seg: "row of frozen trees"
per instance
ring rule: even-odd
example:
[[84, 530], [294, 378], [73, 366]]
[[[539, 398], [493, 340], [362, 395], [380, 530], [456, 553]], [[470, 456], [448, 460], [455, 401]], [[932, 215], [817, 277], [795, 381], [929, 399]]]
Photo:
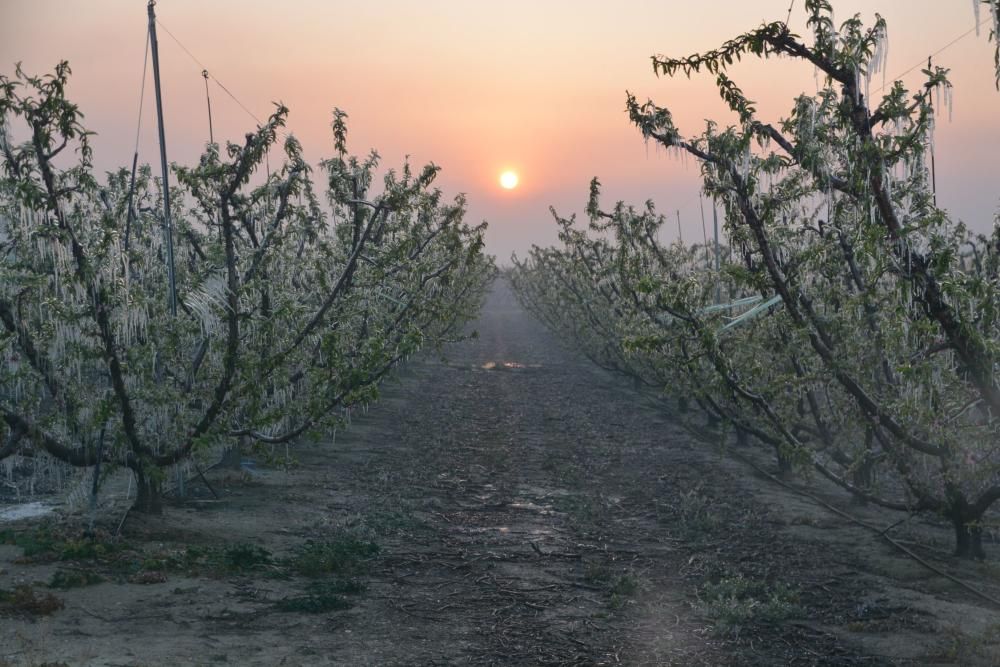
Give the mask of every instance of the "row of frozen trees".
[[[721, 95], [740, 121], [725, 128], [710, 122], [700, 137], [684, 139], [667, 109], [628, 99], [630, 118], [649, 141], [698, 158], [706, 194], [723, 206], [729, 243], [717, 271], [714, 248], [661, 244], [657, 234], [665, 220], [651, 206], [600, 208], [598, 181], [592, 182], [588, 230], [559, 218], [561, 248], [536, 248], [511, 274], [522, 302], [553, 329], [568, 334], [595, 361], [698, 404], [712, 420], [775, 449], [782, 467], [807, 466], [867, 501], [902, 510], [937, 513], [953, 523], [958, 555], [981, 558], [984, 514], [1000, 497], [1000, 390], [996, 376], [1000, 339], [1000, 231], [987, 238], [973, 234], [936, 207], [925, 160], [938, 106], [951, 95], [945, 69], [926, 70], [926, 84], [912, 92], [896, 81], [876, 103], [868, 99], [869, 82], [882, 63], [887, 25], [879, 18], [868, 28], [855, 16], [837, 28], [825, 0], [808, 0], [811, 45], [790, 32], [783, 22], [764, 25], [710, 52], [679, 59], [654, 57], [656, 73], [668, 76], [706, 71], [714, 75]], [[773, 125], [760, 119], [752, 103], [726, 74], [727, 66], [745, 56], [792, 58], [822, 75], [820, 91], [796, 99], [789, 117]], [[995, 30], [999, 2], [990, 5]]]
[[[438, 167], [386, 172], [379, 183], [377, 153], [360, 160], [347, 153], [345, 115], [336, 111], [333, 126], [335, 156], [322, 163], [328, 207], [324, 208], [313, 190], [313, 172], [292, 135], [279, 141], [288, 110], [282, 107], [241, 144], [209, 145], [196, 167], [174, 167], [173, 204], [176, 314], [172, 314], [162, 213], [162, 183], [140, 168], [133, 190], [127, 170], [112, 173], [101, 183], [93, 172], [89, 134], [81, 124], [81, 112], [64, 95], [70, 68], [63, 62], [52, 75], [0, 77], [0, 434], [0, 457], [50, 457], [77, 467], [130, 468], [138, 484], [137, 509], [159, 512], [165, 468], [186, 460], [195, 452], [235, 442], [285, 443], [332, 427], [347, 407], [374, 399], [380, 380], [413, 351], [459, 337], [466, 321], [476, 313], [494, 267], [483, 251], [483, 227], [464, 224], [464, 199], [447, 200], [432, 186]], [[261, 179], [265, 157], [271, 148], [283, 150], [283, 164]]]

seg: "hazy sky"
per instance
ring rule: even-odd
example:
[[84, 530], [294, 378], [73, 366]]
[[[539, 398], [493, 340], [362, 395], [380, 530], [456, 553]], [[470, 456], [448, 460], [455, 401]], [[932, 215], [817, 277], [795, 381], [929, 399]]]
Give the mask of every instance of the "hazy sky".
[[[246, 0], [161, 0], [156, 7], [160, 21], [256, 116], [264, 119], [278, 99], [291, 108], [289, 127], [303, 143], [310, 162], [332, 155], [329, 112], [336, 105], [350, 114], [350, 146], [356, 154], [378, 148], [386, 166], [398, 166], [406, 154], [418, 165], [431, 160], [444, 168], [438, 183], [447, 193], [467, 192], [470, 222], [489, 220], [488, 249], [501, 259], [556, 238], [548, 205], [565, 214], [583, 210], [591, 177], [601, 177], [608, 200], [655, 201], [662, 211], [679, 209], [686, 240], [701, 237], [697, 169], [645, 144], [624, 113], [626, 89], [670, 108], [685, 135], [699, 132], [706, 117], [732, 123], [709, 78], [667, 80], [654, 77], [649, 57], [655, 53], [677, 56], [711, 48], [763, 22], [785, 18], [790, 0], [637, 1], [549, 0], [490, 2], [467, 0], [381, 1], [291, 0], [281, 3]], [[84, 111], [89, 128], [96, 131], [96, 163], [102, 170], [130, 164], [136, 127], [146, 28], [145, 0], [0, 0], [0, 72], [11, 75], [17, 60], [30, 72], [43, 73], [65, 58], [73, 69], [70, 93]], [[952, 68], [955, 96], [953, 121], [942, 118], [936, 138], [939, 203], [979, 231], [990, 229], [1000, 196], [1000, 94], [994, 89], [986, 9], [980, 36], [971, 33], [935, 57], [935, 63]], [[889, 21], [889, 76], [901, 74], [976, 25], [970, 0], [834, 0], [838, 21], [858, 11], [869, 21], [877, 9]], [[160, 37], [169, 160], [193, 163], [208, 137], [202, 70], [165, 32]], [[747, 62], [732, 69], [732, 75], [768, 119], [786, 114], [796, 93], [815, 91], [814, 68], [787, 61]], [[214, 83], [210, 84], [216, 139], [239, 139], [256, 123]], [[140, 145], [140, 161], [156, 162], [155, 121], [150, 72]], [[508, 167], [520, 173], [521, 185], [511, 192], [498, 187], [498, 174]], [[803, 0], [793, 2], [792, 30], [805, 34]], [[912, 88], [921, 78], [918, 66], [903, 78]]]

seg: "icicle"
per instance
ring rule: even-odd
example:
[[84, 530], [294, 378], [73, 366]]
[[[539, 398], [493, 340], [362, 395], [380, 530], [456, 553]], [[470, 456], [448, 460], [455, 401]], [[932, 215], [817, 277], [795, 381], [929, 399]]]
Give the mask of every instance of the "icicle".
[[1000, 4], [993, 2], [989, 4], [993, 21], [993, 33], [996, 39], [1000, 39]]
[[747, 146], [743, 159], [741, 166], [741, 175], [745, 180], [749, 174], [750, 164], [750, 150]]
[[880, 31], [880, 36], [881, 40], [880, 44], [882, 49], [880, 56], [880, 66], [882, 73], [882, 89], [886, 89], [887, 81], [886, 77], [888, 68], [889, 42], [888, 31], [884, 28]]
[[932, 156], [935, 152], [935, 114], [930, 114], [928, 118], [928, 147]]

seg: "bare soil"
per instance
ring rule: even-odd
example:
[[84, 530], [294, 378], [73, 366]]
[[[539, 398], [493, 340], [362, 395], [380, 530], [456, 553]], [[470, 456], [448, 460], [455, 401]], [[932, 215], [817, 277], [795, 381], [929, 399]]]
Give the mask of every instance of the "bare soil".
[[[241, 471], [212, 470], [208, 476], [220, 500], [194, 479], [159, 519], [130, 514], [119, 539], [112, 536], [122, 515], [108, 515], [95, 539], [79, 538], [80, 517], [17, 522], [0, 547], [0, 616], [0, 665], [906, 665], [1000, 665], [1000, 610], [905, 556], [877, 535], [796, 492], [801, 488], [879, 528], [889, 528], [905, 516], [852, 504], [843, 494], [816, 481], [784, 487], [728, 455], [710, 429], [687, 427], [663, 400], [634, 391], [628, 381], [602, 371], [564, 346], [521, 310], [504, 284], [497, 285], [477, 326], [479, 337], [448, 348], [445, 360], [429, 353], [409, 363], [366, 416], [355, 413], [351, 427], [324, 441], [296, 444], [294, 466], [257, 464]], [[912, 518], [889, 532], [932, 564], [1000, 598], [1000, 567], [995, 560], [973, 564], [950, 558], [948, 528]], [[55, 543], [28, 557], [25, 544], [55, 534]], [[759, 468], [772, 469], [766, 453], [741, 449]], [[66, 590], [48, 587], [61, 577], [79, 584]], [[999, 559], [1000, 544], [986, 546]]]

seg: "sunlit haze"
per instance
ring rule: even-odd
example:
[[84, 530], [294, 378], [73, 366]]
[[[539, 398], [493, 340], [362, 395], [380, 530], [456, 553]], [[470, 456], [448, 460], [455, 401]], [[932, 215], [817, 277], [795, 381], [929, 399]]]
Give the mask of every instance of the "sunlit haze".
[[[387, 167], [399, 165], [407, 155], [417, 165], [432, 161], [443, 168], [438, 184], [448, 194], [467, 193], [470, 223], [489, 220], [488, 250], [500, 260], [556, 238], [548, 206], [564, 214], [583, 211], [591, 177], [600, 177], [608, 200], [652, 201], [672, 218], [678, 210], [686, 239], [701, 236], [697, 164], [678, 160], [645, 144], [624, 113], [626, 89], [670, 108], [682, 132], [691, 136], [703, 128], [706, 117], [732, 123], [709, 76], [668, 80], [653, 76], [651, 54], [684, 55], [712, 47], [765, 21], [785, 19], [790, 0], [687, 2], [508, 1], [504, 3], [388, 0], [372, 3], [308, 0], [293, 2], [162, 0], [156, 7], [160, 21], [191, 53], [162, 31], [160, 41], [169, 160], [193, 163], [208, 138], [203, 65], [248, 109], [249, 113], [213, 81], [210, 85], [216, 139], [239, 139], [280, 100], [291, 109], [288, 127], [302, 142], [312, 163], [334, 153], [329, 127], [333, 106], [349, 113], [349, 148], [360, 155], [377, 148]], [[70, 96], [78, 102], [94, 132], [97, 167], [108, 170], [131, 163], [146, 35], [145, 0], [4, 0], [0, 8], [0, 72], [10, 75], [19, 60], [28, 73], [44, 73], [65, 58], [73, 69]], [[936, 136], [938, 202], [979, 232], [989, 229], [998, 204], [997, 175], [1000, 171], [1000, 96], [993, 84], [992, 54], [984, 12], [981, 34], [970, 33], [934, 57], [935, 63], [952, 69], [955, 97], [952, 119], [943, 114]], [[974, 26], [973, 10], [967, 0], [837, 0], [838, 20], [858, 10], [869, 23], [877, 9], [889, 21], [889, 76], [900, 74], [911, 88], [921, 79], [919, 63]], [[732, 76], [771, 120], [787, 113], [795, 94], [817, 90], [812, 68], [788, 61], [746, 62], [733, 67]], [[156, 161], [155, 121], [150, 74], [141, 130], [140, 161]], [[803, 2], [795, 2], [789, 22], [795, 32], [806, 34]], [[507, 169], [521, 178], [515, 189], [497, 179]]]
[[515, 171], [504, 171], [500, 177], [500, 183], [503, 188], [510, 190], [518, 186], [519, 182], [519, 178]]

